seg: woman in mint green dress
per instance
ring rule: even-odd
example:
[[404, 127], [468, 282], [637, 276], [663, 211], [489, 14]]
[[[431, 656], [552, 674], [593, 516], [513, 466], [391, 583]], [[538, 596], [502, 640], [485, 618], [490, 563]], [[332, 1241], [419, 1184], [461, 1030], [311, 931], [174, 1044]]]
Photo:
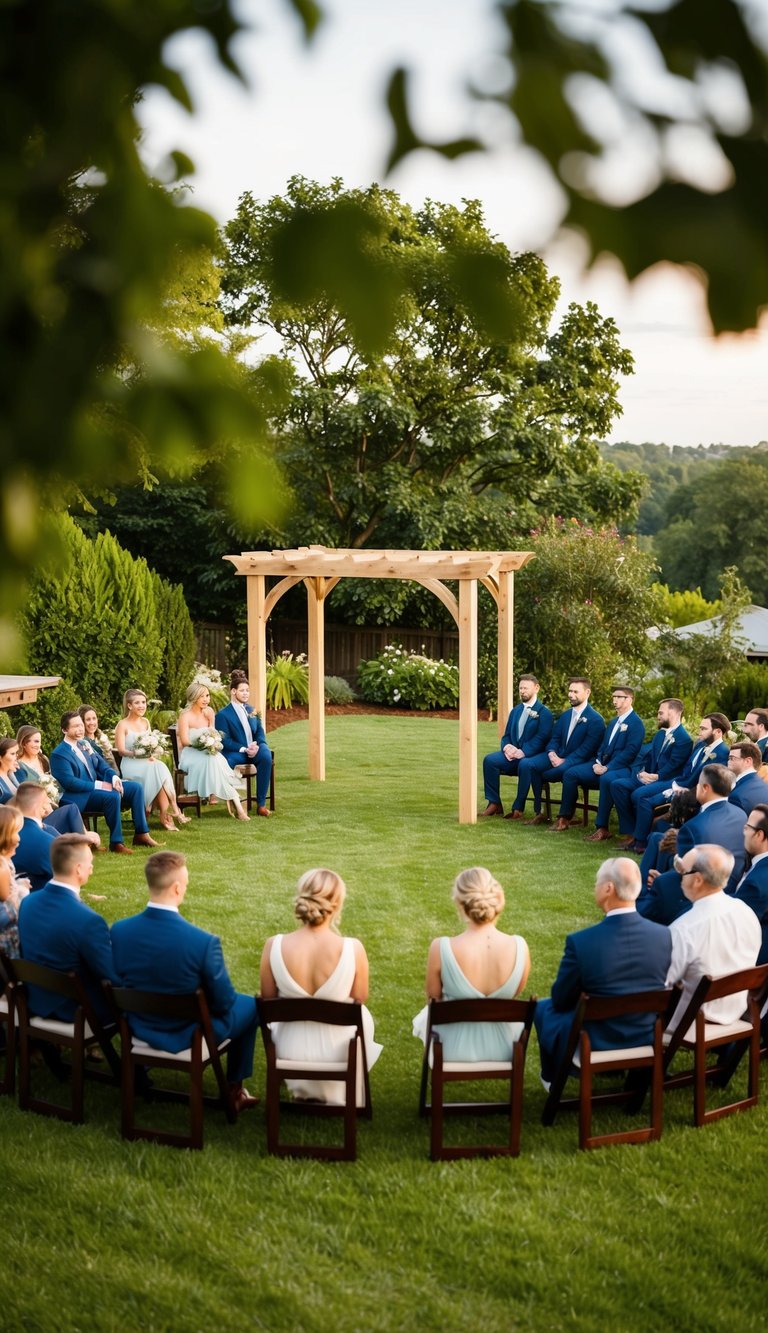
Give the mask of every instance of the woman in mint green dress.
[[[513, 999], [524, 989], [530, 969], [530, 957], [527, 943], [521, 936], [505, 934], [497, 929], [496, 922], [505, 904], [504, 891], [488, 870], [481, 866], [461, 871], [455, 882], [452, 895], [465, 930], [457, 936], [432, 940], [428, 957], [426, 992], [429, 999]], [[437, 1030], [442, 1040], [444, 1060], [462, 1062], [509, 1061], [513, 1045], [519, 1038], [522, 1025], [505, 1023], [456, 1023]], [[426, 1040], [428, 1006], [414, 1018], [413, 1034]]]

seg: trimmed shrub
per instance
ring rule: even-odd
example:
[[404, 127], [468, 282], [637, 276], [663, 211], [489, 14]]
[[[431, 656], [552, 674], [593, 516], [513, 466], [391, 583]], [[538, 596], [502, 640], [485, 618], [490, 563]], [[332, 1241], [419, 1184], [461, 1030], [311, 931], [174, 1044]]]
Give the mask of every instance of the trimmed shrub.
[[345, 679], [337, 676], [325, 676], [324, 681], [325, 704], [340, 705], [348, 704], [355, 701], [357, 696]]
[[160, 676], [156, 695], [171, 708], [179, 707], [183, 700], [184, 692], [194, 670], [196, 646], [194, 629], [185, 600], [183, 587], [179, 584], [171, 584], [154, 574], [154, 590], [158, 622], [164, 637], [161, 658]]
[[389, 644], [376, 658], [360, 663], [358, 670], [360, 696], [368, 702], [421, 710], [452, 708], [457, 706], [459, 694], [459, 668], [453, 664], [434, 660]]

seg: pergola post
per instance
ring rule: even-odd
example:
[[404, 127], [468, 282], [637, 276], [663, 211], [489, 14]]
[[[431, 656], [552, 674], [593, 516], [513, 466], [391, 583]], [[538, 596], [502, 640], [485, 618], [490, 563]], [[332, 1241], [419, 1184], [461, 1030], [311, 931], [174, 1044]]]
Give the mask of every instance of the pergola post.
[[264, 720], [266, 716], [266, 678], [267, 658], [266, 649], [265, 576], [260, 574], [249, 574], [246, 579], [247, 597], [247, 610], [248, 672], [253, 704]]
[[459, 823], [474, 824], [477, 818], [477, 646], [478, 642], [477, 579], [461, 579], [459, 583]]
[[326, 579], [320, 577], [305, 579], [308, 602], [308, 661], [309, 683], [309, 780], [324, 781], [326, 776], [325, 765], [324, 632], [324, 602]]
[[513, 626], [514, 606], [514, 572], [505, 570], [498, 573], [498, 594], [497, 603], [498, 625], [498, 646], [497, 726], [499, 737], [503, 735], [506, 722], [514, 700]]

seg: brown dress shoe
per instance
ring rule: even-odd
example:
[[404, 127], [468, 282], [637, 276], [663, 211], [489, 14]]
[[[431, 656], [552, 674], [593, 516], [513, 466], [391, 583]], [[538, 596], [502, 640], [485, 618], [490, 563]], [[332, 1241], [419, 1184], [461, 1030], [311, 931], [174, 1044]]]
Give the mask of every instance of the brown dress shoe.
[[583, 841], [599, 843], [600, 842], [610, 840], [612, 836], [607, 828], [598, 827], [594, 832], [584, 837]]
[[524, 816], [523, 812], [515, 809], [513, 809], [506, 815], [503, 817], [507, 820], [523, 820]]
[[271, 812], [266, 805], [257, 806], [257, 815], [261, 817], [267, 818], [271, 817]]
[[120, 842], [110, 843], [109, 851], [113, 853], [125, 855], [131, 855], [134, 853], [124, 843]]
[[617, 851], [624, 851], [633, 850], [635, 845], [635, 841], [633, 836], [630, 836], [617, 844]]
[[542, 812], [534, 815], [532, 818], [525, 821], [525, 824], [529, 826], [546, 824], [549, 822], [547, 816]]
[[503, 816], [503, 807], [497, 803], [490, 802], [483, 811], [479, 812], [479, 817]]
[[554, 823], [550, 827], [549, 831], [558, 832], [566, 831], [570, 826], [570, 820], [563, 817], [558, 817]]
[[240, 1086], [231, 1088], [230, 1093], [232, 1110], [237, 1114], [253, 1109], [258, 1106], [260, 1102], [260, 1097], [250, 1094], [244, 1087]]
[[147, 833], [139, 833], [134, 836], [133, 841], [133, 846], [156, 847], [160, 847], [166, 845], [156, 841]]

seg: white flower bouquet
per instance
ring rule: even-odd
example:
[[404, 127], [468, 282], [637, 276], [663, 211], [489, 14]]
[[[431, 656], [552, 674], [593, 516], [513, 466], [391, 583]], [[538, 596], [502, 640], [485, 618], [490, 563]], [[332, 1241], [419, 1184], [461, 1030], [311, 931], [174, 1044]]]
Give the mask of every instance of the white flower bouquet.
[[201, 730], [199, 734], [190, 742], [191, 747], [210, 755], [220, 752], [223, 748], [221, 733], [213, 727], [209, 727]]
[[61, 794], [61, 789], [56, 781], [50, 773], [45, 773], [40, 780], [40, 784], [46, 792], [51, 803], [54, 808], [59, 805]]
[[168, 752], [169, 738], [162, 732], [150, 729], [139, 736], [133, 749], [133, 757], [145, 759], [163, 759]]

